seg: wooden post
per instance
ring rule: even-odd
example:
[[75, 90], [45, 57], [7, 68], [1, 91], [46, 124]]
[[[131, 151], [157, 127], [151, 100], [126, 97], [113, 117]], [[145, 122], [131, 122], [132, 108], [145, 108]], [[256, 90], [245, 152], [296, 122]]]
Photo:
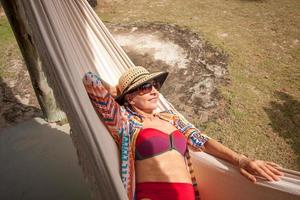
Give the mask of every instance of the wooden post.
[[97, 0], [87, 0], [91, 7], [93, 7], [93, 8], [97, 6]]
[[47, 80], [42, 69], [42, 63], [34, 45], [31, 39], [31, 31], [28, 25], [28, 22], [21, 3], [20, 4], [20, 0], [1, 0], [1, 3], [4, 10], [12, 28], [20, 49], [24, 58], [27, 68], [29, 72], [33, 87], [39, 103], [45, 118], [49, 122], [65, 121], [66, 117], [65, 112], [61, 111], [55, 100], [52, 89], [48, 84]]

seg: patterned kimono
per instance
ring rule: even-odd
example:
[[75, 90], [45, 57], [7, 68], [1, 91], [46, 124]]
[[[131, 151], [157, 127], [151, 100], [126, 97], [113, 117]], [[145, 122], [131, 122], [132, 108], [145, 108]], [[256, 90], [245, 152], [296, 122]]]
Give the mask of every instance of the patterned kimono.
[[[119, 105], [101, 83], [101, 79], [95, 73], [89, 72], [84, 75], [83, 82], [89, 97], [96, 111], [99, 115], [102, 121], [106, 126], [120, 149], [121, 163], [121, 172], [120, 170], [121, 179], [126, 190], [129, 199], [134, 199], [135, 189], [135, 171], [134, 167], [135, 157], [135, 142], [139, 132], [143, 125], [143, 117], [137, 113], [133, 112], [130, 108]], [[206, 141], [210, 139], [209, 137], [203, 134], [191, 124], [186, 122], [186, 120], [176, 115], [171, 111], [167, 111], [156, 114], [159, 118], [168, 122], [174, 126], [187, 138], [188, 146], [195, 150], [201, 151]], [[193, 186], [194, 186], [196, 199], [199, 198], [199, 193], [197, 189], [197, 185], [191, 163], [189, 154], [187, 151], [186, 160], [191, 174]]]

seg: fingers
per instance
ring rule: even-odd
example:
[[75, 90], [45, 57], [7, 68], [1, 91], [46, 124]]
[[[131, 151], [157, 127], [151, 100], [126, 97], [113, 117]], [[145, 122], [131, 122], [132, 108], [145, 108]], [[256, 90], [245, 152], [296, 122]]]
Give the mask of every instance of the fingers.
[[255, 176], [251, 174], [244, 169], [241, 168], [240, 171], [240, 173], [254, 183], [256, 182], [256, 180]]
[[279, 176], [272, 172], [272, 170], [267, 166], [269, 165], [265, 165], [263, 166], [262, 167], [262, 168], [266, 174], [268, 174], [269, 177], [271, 177], [271, 179], [269, 179], [266, 177], [269, 181], [273, 181], [274, 179], [274, 181], [278, 181], [281, 179], [278, 177]]
[[279, 171], [279, 170], [272, 166], [278, 166], [277, 164], [269, 162], [260, 161], [256, 161], [257, 163], [253, 169], [257, 174], [265, 178], [269, 181], [279, 181], [280, 179], [279, 175], [280, 176], [284, 175], [283, 174], [283, 173]]
[[274, 168], [280, 166], [276, 164], [271, 162], [267, 162], [259, 160], [253, 160], [246, 166], [242, 168], [241, 169], [241, 173], [249, 179], [253, 181], [255, 179], [256, 179], [254, 175], [257, 175], [266, 179], [269, 181], [279, 181], [281, 176], [284, 174], [281, 172], [276, 168]]
[[267, 161], [266, 162], [267, 164], [272, 166], [276, 168], [280, 168], [278, 169], [283, 168], [281, 166], [273, 162]]
[[271, 173], [272, 175], [272, 172], [271, 172], [267, 169], [264, 168], [264, 166], [258, 166], [256, 169], [257, 174], [265, 178], [270, 181], [273, 181], [273, 177], [270, 175], [268, 174]]
[[242, 175], [243, 175], [253, 182], [256, 182], [256, 178], [255, 176], [257, 175], [266, 179], [269, 181], [279, 181], [281, 176], [285, 175], [283, 173], [279, 171], [281, 168], [279, 165], [272, 162], [267, 162], [260, 160], [250, 160], [250, 162], [245, 162], [241, 164], [239, 162], [240, 171]]
[[285, 174], [283, 173], [276, 168], [274, 168], [274, 167], [269, 165], [268, 163], [266, 166], [273, 174], [274, 174], [278, 176], [282, 176]]

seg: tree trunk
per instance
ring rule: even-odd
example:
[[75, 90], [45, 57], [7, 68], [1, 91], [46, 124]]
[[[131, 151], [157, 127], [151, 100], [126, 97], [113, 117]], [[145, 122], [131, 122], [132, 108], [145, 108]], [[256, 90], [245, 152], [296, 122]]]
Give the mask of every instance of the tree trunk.
[[29, 72], [33, 87], [44, 116], [48, 122], [54, 122], [66, 120], [66, 116], [64, 112], [60, 110], [59, 106], [58, 106], [54, 97], [53, 92], [51, 88], [48, 84], [47, 80], [42, 69], [43, 64], [37, 51], [34, 44], [31, 39], [31, 31], [28, 25], [28, 21], [25, 14], [21, 3], [17, 0], [1, 0], [1, 3], [8, 19], [12, 28], [20, 49], [24, 58], [27, 68]]
[[93, 6], [93, 8], [97, 6], [97, 0], [87, 0], [88, 2], [91, 6], [92, 8]]

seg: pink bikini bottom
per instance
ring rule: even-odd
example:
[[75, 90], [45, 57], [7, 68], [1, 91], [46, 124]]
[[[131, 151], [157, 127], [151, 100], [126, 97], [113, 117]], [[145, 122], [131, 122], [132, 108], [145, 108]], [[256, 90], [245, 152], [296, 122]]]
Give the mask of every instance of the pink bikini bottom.
[[144, 198], [146, 199], [155, 200], [194, 200], [195, 198], [194, 192], [193, 185], [189, 183], [180, 183], [158, 182], [144, 182], [142, 183], [137, 183], [136, 188], [136, 200], [140, 200]]

